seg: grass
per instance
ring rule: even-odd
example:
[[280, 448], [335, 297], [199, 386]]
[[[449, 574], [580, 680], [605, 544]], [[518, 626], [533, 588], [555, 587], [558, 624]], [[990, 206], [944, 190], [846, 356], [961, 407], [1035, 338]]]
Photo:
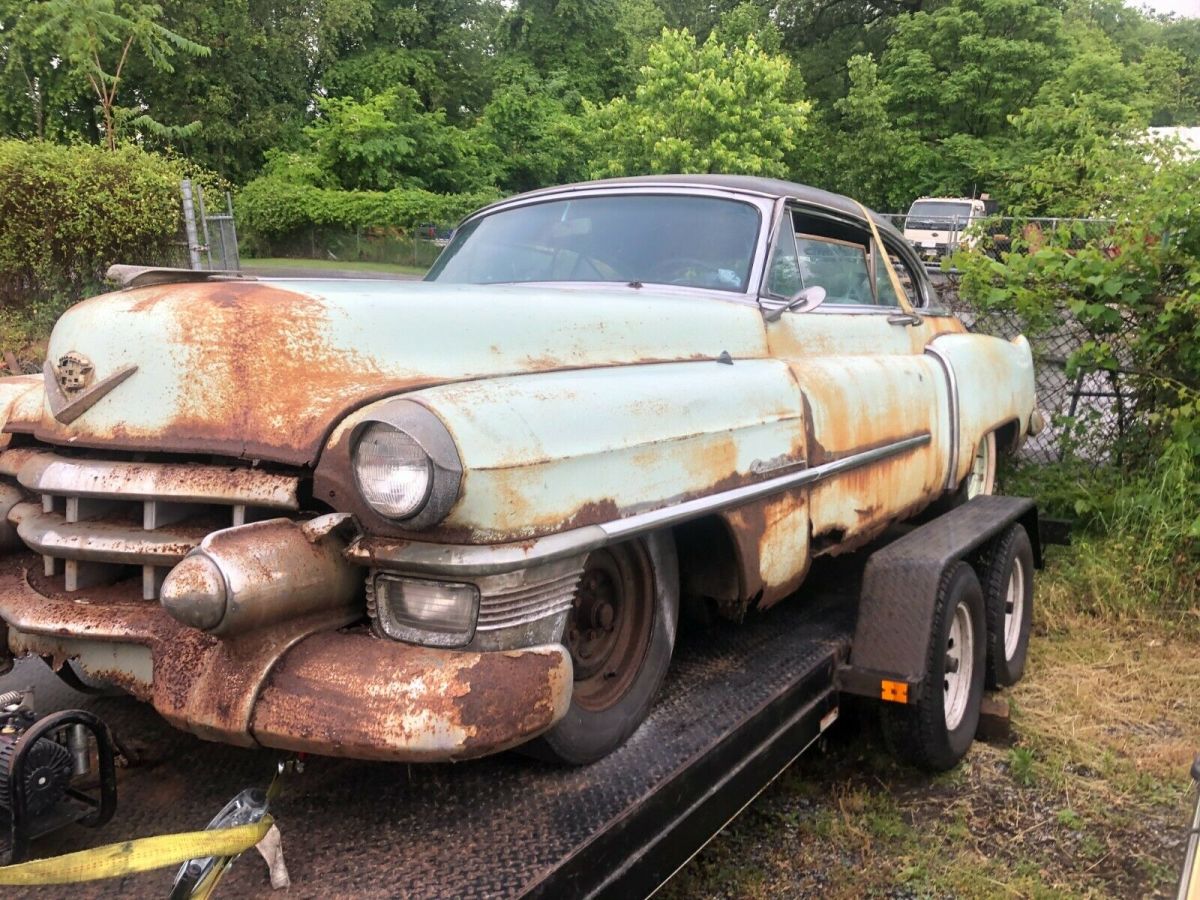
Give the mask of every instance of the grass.
[[376, 262], [367, 262], [290, 258], [241, 258], [241, 267], [264, 268], [302, 269], [320, 271], [340, 271], [373, 272], [400, 274], [424, 275], [426, 267]]
[[824, 748], [803, 757], [659, 893], [670, 900], [695, 897], [1078, 898], [1173, 896], [1193, 798], [1187, 767], [1200, 746], [1200, 664], [1196, 629], [1180, 626], [1176, 608], [1113, 611], [1087, 592], [1097, 586], [1079, 574], [1101, 564], [1116, 571], [1130, 563], [1124, 542], [1097, 538], [1071, 548], [1052, 548], [1050, 563], [1037, 582], [1035, 631], [1025, 680], [1005, 693], [1013, 710], [1013, 735], [1006, 745], [977, 744], [953, 773], [931, 777], [897, 765], [884, 754], [869, 715], [839, 723]]

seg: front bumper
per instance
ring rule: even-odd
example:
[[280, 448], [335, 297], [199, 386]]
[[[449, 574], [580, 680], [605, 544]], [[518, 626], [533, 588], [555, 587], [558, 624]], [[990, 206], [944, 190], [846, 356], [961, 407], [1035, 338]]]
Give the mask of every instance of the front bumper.
[[86, 599], [60, 591], [40, 573], [41, 559], [26, 553], [0, 560], [0, 617], [7, 628], [6, 644], [11, 653], [49, 656], [56, 667], [73, 657], [89, 675], [112, 681], [152, 704], [172, 725], [210, 740], [354, 758], [409, 762], [464, 760], [512, 748], [549, 729], [568, 710], [573, 674], [569, 652], [558, 643], [494, 653], [423, 648], [375, 638], [364, 628], [349, 628], [348, 613], [340, 609], [318, 612], [230, 638], [219, 638], [177, 623], [159, 606], [104, 587], [88, 591]]

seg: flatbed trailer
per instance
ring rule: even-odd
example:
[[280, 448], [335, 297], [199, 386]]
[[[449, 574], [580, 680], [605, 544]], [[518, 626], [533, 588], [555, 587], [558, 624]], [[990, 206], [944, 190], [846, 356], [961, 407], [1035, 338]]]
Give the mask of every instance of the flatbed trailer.
[[[511, 753], [463, 764], [408, 766], [311, 757], [303, 774], [293, 777], [273, 810], [280, 827], [294, 895], [441, 897], [639, 897], [651, 894], [672, 876], [837, 719], [843, 690], [867, 695], [876, 690], [872, 666], [855, 665], [855, 641], [865, 633], [860, 612], [887, 599], [877, 596], [881, 574], [915, 635], [928, 612], [913, 587], [937, 561], [964, 558], [1011, 522], [1022, 521], [1038, 549], [1036, 512], [1029, 501], [987, 497], [916, 529], [883, 547], [827, 566], [801, 596], [752, 617], [745, 624], [681, 627], [668, 680], [650, 716], [625, 745], [596, 764], [571, 770]], [[69, 828], [34, 844], [35, 857], [143, 835], [198, 828], [233, 794], [268, 777], [277, 754], [210, 744], [172, 730], [148, 708], [125, 698], [84, 698], [50, 680], [39, 695], [39, 712], [82, 705], [102, 716], [120, 737], [149, 746], [147, 763], [122, 773], [120, 807], [114, 821], [97, 832]], [[172, 876], [163, 872], [80, 886], [71, 897], [162, 896]], [[220, 885], [225, 896], [271, 896], [261, 863], [244, 857]], [[26, 660], [0, 682], [0, 691], [26, 686], [30, 678], [50, 675], [37, 661]], [[890, 646], [872, 621], [865, 642]], [[61, 888], [30, 889], [23, 896], [62, 896]], [[910, 584], [900, 570], [909, 569], [916, 580]]]

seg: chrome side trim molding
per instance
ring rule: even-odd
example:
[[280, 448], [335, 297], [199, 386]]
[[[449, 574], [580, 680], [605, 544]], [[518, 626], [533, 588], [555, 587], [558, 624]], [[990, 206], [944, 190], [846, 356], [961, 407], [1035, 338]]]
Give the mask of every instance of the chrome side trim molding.
[[453, 545], [360, 538], [347, 547], [346, 554], [354, 562], [416, 574], [438, 574], [458, 576], [476, 576], [503, 573], [590, 551], [608, 544], [789, 490], [813, 485], [844, 473], [900, 454], [929, 443], [932, 435], [927, 432], [825, 463], [711, 495], [640, 513], [612, 521], [583, 527], [524, 542], [486, 545]]
[[945, 374], [949, 399], [949, 465], [944, 489], [948, 491], [957, 489], [957, 470], [960, 436], [960, 401], [957, 381], [953, 366], [948, 356], [931, 342], [925, 349], [925, 353], [934, 357], [939, 363]]

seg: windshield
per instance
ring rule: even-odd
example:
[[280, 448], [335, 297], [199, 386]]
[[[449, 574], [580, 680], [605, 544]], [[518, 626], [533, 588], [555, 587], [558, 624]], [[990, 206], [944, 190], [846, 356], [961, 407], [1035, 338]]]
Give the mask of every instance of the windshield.
[[967, 223], [971, 215], [971, 204], [964, 202], [942, 201], [916, 201], [910, 208], [905, 224], [905, 229], [928, 230], [947, 229], [956, 223], [960, 228]]
[[461, 228], [426, 276], [426, 280], [449, 283], [589, 282], [654, 283], [730, 291], [744, 291], [749, 280], [760, 223], [758, 210], [748, 203], [711, 197], [679, 195], [625, 195], [561, 199], [499, 211], [473, 220]]

